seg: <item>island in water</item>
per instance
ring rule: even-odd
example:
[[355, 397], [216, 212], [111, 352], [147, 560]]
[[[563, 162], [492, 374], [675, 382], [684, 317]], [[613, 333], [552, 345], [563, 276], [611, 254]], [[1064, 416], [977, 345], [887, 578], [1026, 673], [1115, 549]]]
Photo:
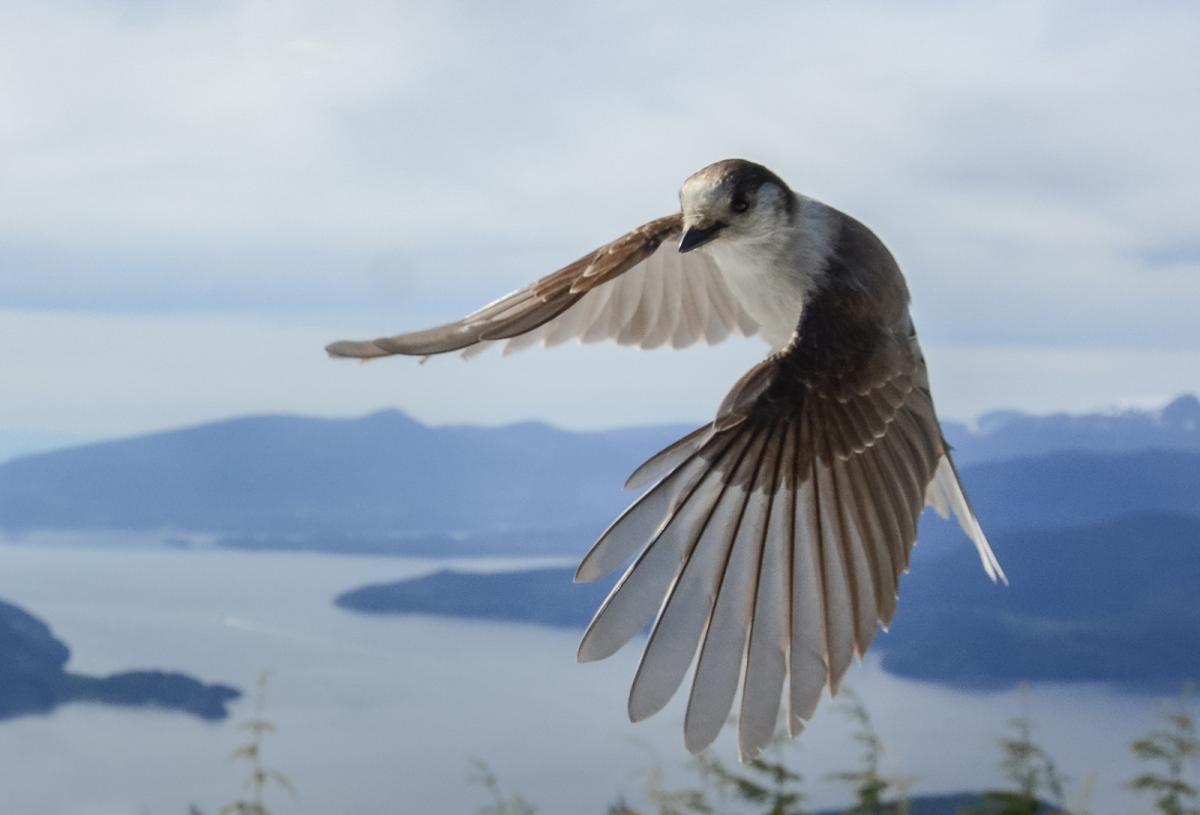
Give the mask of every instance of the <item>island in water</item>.
[[15, 605], [0, 600], [0, 720], [26, 715], [47, 713], [66, 703], [85, 702], [176, 710], [207, 720], [221, 720], [228, 715], [228, 704], [241, 696], [240, 690], [221, 684], [208, 684], [183, 674], [153, 670], [126, 671], [106, 676], [90, 676], [73, 673], [65, 669], [70, 653], [66, 644], [56, 638], [45, 623]]
[[[1106, 682], [1133, 689], [1172, 690], [1200, 675], [1200, 614], [1194, 601], [1195, 586], [1200, 585], [1200, 518], [1174, 514], [1145, 513], [1071, 528], [999, 530], [991, 537], [1012, 581], [1009, 586], [993, 585], [983, 575], [976, 554], [964, 538], [954, 546], [916, 547], [913, 572], [903, 578], [900, 606], [889, 634], [877, 637], [873, 647], [882, 654], [882, 668], [895, 675], [958, 687], [1004, 687], [1026, 681]], [[361, 614], [422, 614], [567, 627], [585, 626], [617, 576], [597, 584], [574, 584], [572, 568], [549, 568], [526, 571], [475, 574], [450, 569], [398, 582], [365, 586], [342, 593], [335, 601], [339, 607]]]

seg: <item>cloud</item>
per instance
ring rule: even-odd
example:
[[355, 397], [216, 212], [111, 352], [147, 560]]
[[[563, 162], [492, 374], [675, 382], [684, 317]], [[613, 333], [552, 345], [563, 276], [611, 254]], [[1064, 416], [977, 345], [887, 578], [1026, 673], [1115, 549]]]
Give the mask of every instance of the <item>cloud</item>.
[[653, 354], [609, 345], [579, 346], [503, 357], [494, 351], [469, 362], [444, 356], [422, 365], [411, 359], [381, 360], [367, 364], [326, 358], [321, 348], [339, 329], [329, 318], [285, 321], [222, 313], [151, 315], [0, 311], [6, 342], [5, 397], [0, 403], [0, 427], [16, 430], [69, 426], [79, 435], [97, 437], [202, 421], [246, 412], [333, 415], [365, 414], [384, 406], [398, 406], [429, 423], [506, 423], [541, 415], [569, 427], [604, 427], [710, 419], [726, 390], [762, 356], [762, 343], [745, 340], [716, 347]]
[[[1200, 350], [1194, 207], [1200, 164], [1192, 143], [1200, 124], [1200, 58], [1191, 39], [1200, 11], [1184, 4], [1126, 5], [1031, 0], [1003, 5], [762, 3], [730, 13], [727, 4], [703, 1], [647, 7], [642, 3], [493, 5], [251, 2], [28, 4], [7, 10], [0, 44], [0, 306], [14, 311], [196, 319], [195, 330], [229, 319], [266, 324], [325, 321], [334, 335], [391, 331], [456, 315], [553, 268], [644, 219], [672, 210], [681, 178], [719, 156], [747, 155], [775, 167], [797, 188], [842, 207], [874, 227], [895, 251], [909, 277], [922, 336], [933, 346], [1150, 353]], [[263, 375], [277, 405], [291, 399], [283, 384]]]
[[[708, 421], [731, 385], [763, 355], [759, 340], [736, 340], [711, 348], [648, 352], [608, 345], [566, 346], [504, 357], [493, 351], [467, 362], [445, 356], [421, 365], [410, 359], [379, 360], [368, 364], [326, 359], [320, 347], [341, 329], [335, 318], [275, 319], [218, 312], [167, 315], [0, 311], [5, 343], [4, 399], [0, 401], [0, 428], [13, 432], [58, 431], [91, 438], [128, 434], [247, 413], [360, 415], [396, 405], [429, 424], [499, 424], [540, 417], [569, 428], [605, 428], [639, 424]], [[1133, 401], [1161, 403], [1184, 389], [1200, 393], [1200, 351], [1022, 348], [934, 345], [926, 348], [936, 401], [943, 416], [965, 419], [994, 408], [1013, 407], [1040, 411], [1089, 409]]]

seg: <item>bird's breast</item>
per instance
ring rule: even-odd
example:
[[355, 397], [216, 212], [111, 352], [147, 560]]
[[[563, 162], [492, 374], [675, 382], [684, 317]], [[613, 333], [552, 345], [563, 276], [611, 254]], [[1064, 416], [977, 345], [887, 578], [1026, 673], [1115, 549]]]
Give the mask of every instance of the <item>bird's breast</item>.
[[728, 284], [746, 312], [759, 324], [761, 336], [777, 351], [785, 346], [795, 330], [812, 284], [811, 270], [798, 267], [787, 254], [771, 247], [749, 246], [713, 242], [710, 253]]

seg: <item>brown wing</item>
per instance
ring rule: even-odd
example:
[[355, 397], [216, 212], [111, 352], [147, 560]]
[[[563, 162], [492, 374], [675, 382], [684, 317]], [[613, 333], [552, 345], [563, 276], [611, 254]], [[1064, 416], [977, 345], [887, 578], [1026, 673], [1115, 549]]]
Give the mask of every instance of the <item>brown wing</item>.
[[753, 335], [759, 328], [743, 309], [713, 262], [701, 253], [679, 254], [671, 243], [681, 233], [681, 215], [675, 214], [651, 221], [528, 286], [502, 298], [459, 321], [420, 331], [366, 341], [339, 341], [326, 348], [331, 356], [369, 358], [398, 354], [423, 356], [458, 351], [469, 357], [494, 342], [507, 340], [506, 352], [538, 344], [553, 345], [573, 338], [587, 342], [608, 339], [649, 349], [667, 344], [679, 348], [702, 340], [713, 344], [732, 334]]
[[[652, 458], [630, 480], [638, 484], [654, 473], [666, 473], [603, 534], [579, 566], [578, 580], [593, 580], [634, 559], [585, 632], [579, 651], [581, 661], [610, 656], [657, 615], [630, 693], [629, 714], [635, 721], [662, 709], [697, 660], [685, 722], [685, 743], [692, 752], [702, 750], [717, 736], [741, 687], [739, 746], [743, 756], [754, 756], [772, 737], [786, 683], [789, 731], [798, 732], [812, 713], [826, 684], [834, 691], [855, 654], [865, 653], [879, 624], [887, 625], [895, 612], [900, 576], [907, 568], [920, 514], [927, 501], [964, 508], [926, 383], [923, 359], [905, 314], [894, 331], [880, 326], [863, 290], [830, 284], [808, 305], [793, 343], [751, 370], [730, 392], [714, 421]], [[969, 510], [965, 509], [977, 544], [987, 545]]]

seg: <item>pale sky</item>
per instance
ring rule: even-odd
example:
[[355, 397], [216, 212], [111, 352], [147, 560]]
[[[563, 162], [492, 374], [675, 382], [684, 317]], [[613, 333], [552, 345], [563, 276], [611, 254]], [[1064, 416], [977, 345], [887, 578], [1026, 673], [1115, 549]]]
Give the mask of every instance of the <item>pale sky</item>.
[[840, 3], [687, 4], [200, 2], [0, 2], [0, 437], [98, 438], [258, 412], [351, 415], [397, 406], [430, 423], [497, 423], [534, 418], [573, 428], [704, 419], [766, 347], [753, 340], [681, 352], [569, 346], [502, 359], [336, 363], [321, 352], [328, 340], [398, 332], [453, 318], [551, 270], [645, 220], [674, 210], [682, 178], [712, 160], [739, 155], [768, 164], [799, 190], [844, 209], [876, 229], [906, 270], [942, 414], [962, 419], [998, 407], [1077, 410], [1157, 400], [1200, 387], [1200, 150], [1200, 6], [1180, 3], [1019, 2], [998, 4]]

